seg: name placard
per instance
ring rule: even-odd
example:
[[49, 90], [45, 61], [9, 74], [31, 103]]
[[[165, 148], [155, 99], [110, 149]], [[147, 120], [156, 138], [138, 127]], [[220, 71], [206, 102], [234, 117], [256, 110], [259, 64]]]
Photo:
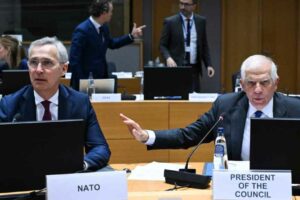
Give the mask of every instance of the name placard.
[[121, 94], [119, 93], [103, 93], [99, 94], [95, 93], [97, 94], [92, 94], [92, 101], [95, 102], [116, 102], [121, 101]]
[[109, 172], [104, 172], [82, 173], [75, 174], [53, 175], [46, 175], [47, 183], [47, 200], [64, 200], [68, 199], [77, 200], [100, 199], [111, 200], [128, 200], [127, 180], [125, 171], [111, 171]]
[[218, 94], [216, 93], [190, 93], [189, 96], [189, 101], [205, 102], [214, 102], [218, 96]]
[[264, 199], [273, 200], [286, 200], [291, 199], [292, 192], [291, 181], [291, 171], [239, 171], [217, 170], [213, 170], [213, 200], [237, 200], [241, 199], [254, 200], [260, 200]]

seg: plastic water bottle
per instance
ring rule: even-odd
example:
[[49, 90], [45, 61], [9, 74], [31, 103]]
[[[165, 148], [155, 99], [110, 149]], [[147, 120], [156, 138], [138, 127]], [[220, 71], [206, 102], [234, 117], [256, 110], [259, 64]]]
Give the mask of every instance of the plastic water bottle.
[[213, 163], [214, 161], [214, 169], [218, 169], [216, 170], [223, 169], [227, 169], [228, 160], [227, 151], [226, 140], [224, 134], [224, 129], [223, 127], [219, 127], [218, 130], [218, 135], [215, 141], [215, 145], [214, 158]]
[[92, 99], [92, 94], [96, 93], [95, 92], [95, 85], [93, 77], [93, 73], [91, 71], [89, 74], [87, 89], [87, 93], [90, 99]]

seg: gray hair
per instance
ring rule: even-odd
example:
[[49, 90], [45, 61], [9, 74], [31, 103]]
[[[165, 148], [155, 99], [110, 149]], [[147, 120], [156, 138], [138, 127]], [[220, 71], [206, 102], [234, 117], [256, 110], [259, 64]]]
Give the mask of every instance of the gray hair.
[[260, 63], [265, 61], [270, 62], [271, 66], [271, 68], [270, 75], [272, 80], [274, 81], [278, 79], [277, 68], [277, 67], [271, 58], [266, 56], [257, 54], [258, 55], [253, 55], [249, 57], [242, 63], [241, 68], [241, 77], [244, 81], [246, 77], [246, 70], [259, 68], [260, 67]]
[[57, 56], [60, 63], [64, 64], [68, 63], [68, 54], [66, 48], [61, 41], [60, 41], [55, 37], [45, 37], [34, 41], [31, 43], [28, 51], [28, 55], [31, 55], [32, 49], [35, 47], [40, 47], [46, 45], [53, 45], [56, 47], [57, 51]]

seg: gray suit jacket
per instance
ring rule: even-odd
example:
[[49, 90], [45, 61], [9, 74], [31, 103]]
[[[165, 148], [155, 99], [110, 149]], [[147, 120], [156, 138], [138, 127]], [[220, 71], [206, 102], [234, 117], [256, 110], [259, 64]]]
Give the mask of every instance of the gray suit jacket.
[[[165, 19], [161, 35], [160, 42], [160, 50], [164, 58], [172, 57], [178, 66], [182, 66], [184, 61], [185, 55], [184, 37], [182, 25], [182, 20], [180, 14], [175, 15]], [[206, 34], [206, 19], [203, 17], [194, 13], [194, 23], [196, 27], [197, 37], [197, 59], [198, 69], [201, 75], [202, 74], [201, 65], [201, 61], [203, 61], [206, 67], [212, 65], [211, 62]]]
[[[249, 105], [247, 95], [243, 92], [238, 93], [231, 93], [220, 96], [213, 104], [212, 108], [196, 121], [184, 128], [159, 131], [155, 131], [156, 139], [153, 146], [148, 146], [148, 149], [179, 148], [188, 148], [197, 145], [199, 142], [218, 119], [222, 115], [224, 119], [203, 142], [207, 143], [214, 141], [217, 135], [217, 128], [221, 126], [224, 128], [227, 145], [228, 156], [230, 160], [241, 160], [241, 151], [246, 117]], [[284, 96], [283, 94], [275, 93], [274, 95], [273, 112], [274, 118], [285, 118], [300, 117], [300, 100], [297, 98]]]

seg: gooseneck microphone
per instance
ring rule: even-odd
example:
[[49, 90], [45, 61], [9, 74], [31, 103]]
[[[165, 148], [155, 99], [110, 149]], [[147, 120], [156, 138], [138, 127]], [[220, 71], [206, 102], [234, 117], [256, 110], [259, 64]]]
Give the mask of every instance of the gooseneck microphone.
[[12, 121], [13, 123], [19, 121], [21, 119], [22, 115], [20, 113], [16, 113], [13, 118]]
[[180, 186], [181, 186], [204, 189], [207, 188], [211, 179], [209, 176], [200, 175], [196, 174], [196, 170], [194, 169], [189, 169], [188, 166], [189, 162], [191, 158], [194, 153], [199, 147], [211, 132], [224, 118], [224, 113], [222, 113], [219, 117], [219, 118], [209, 130], [197, 145], [189, 155], [186, 162], [185, 167], [184, 169], [180, 169], [179, 171], [170, 170], [166, 169], [164, 172], [165, 181], [168, 183], [173, 184]]

